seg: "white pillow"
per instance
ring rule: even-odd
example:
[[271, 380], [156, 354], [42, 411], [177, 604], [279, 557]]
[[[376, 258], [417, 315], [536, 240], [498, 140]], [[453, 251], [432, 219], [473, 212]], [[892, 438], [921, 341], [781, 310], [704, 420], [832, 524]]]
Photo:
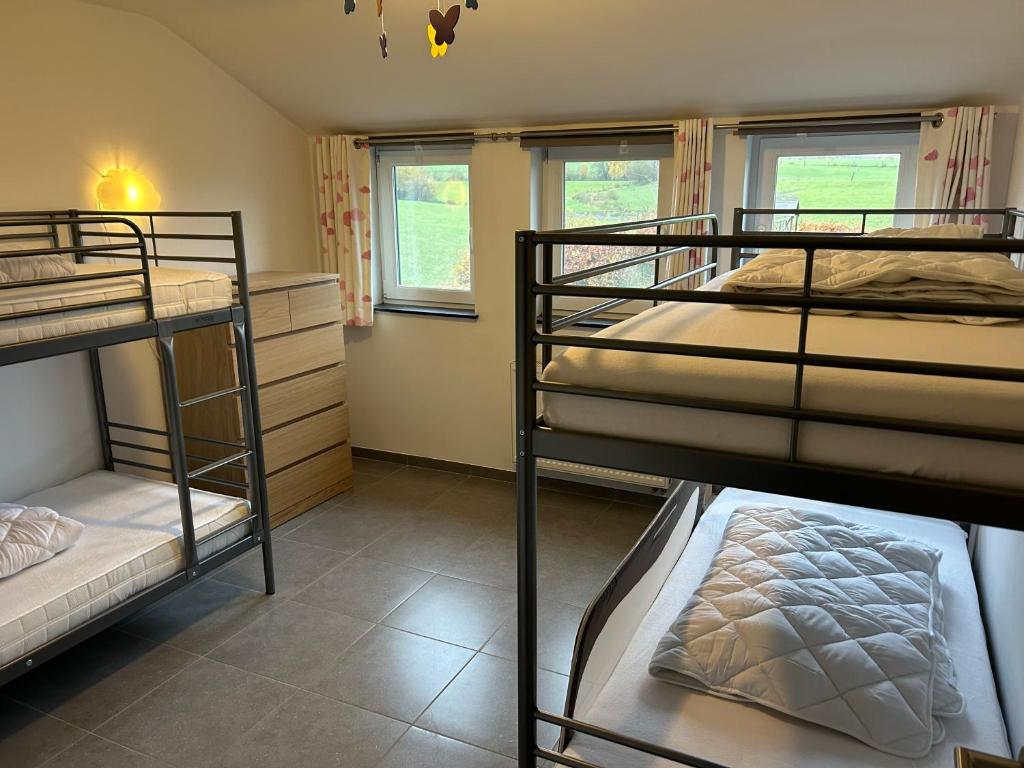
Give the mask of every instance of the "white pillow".
[[946, 223], [921, 227], [903, 228], [893, 227], [876, 230], [866, 234], [870, 237], [935, 238], [975, 239], [983, 237], [983, 230], [982, 225]]
[[68, 254], [43, 254], [31, 256], [3, 257], [7, 253], [28, 250], [36, 250], [48, 247], [43, 241], [31, 242], [0, 242], [0, 283], [5, 283], [64, 277], [75, 274], [75, 264]]
[[79, 538], [84, 528], [82, 523], [60, 515], [52, 509], [41, 507], [27, 507], [17, 504], [0, 503], [0, 579], [13, 575], [26, 568], [49, 559], [73, 545]]

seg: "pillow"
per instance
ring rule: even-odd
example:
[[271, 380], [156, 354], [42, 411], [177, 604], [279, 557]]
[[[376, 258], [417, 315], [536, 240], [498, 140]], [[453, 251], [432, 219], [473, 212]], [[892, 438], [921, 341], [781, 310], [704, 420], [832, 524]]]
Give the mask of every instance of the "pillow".
[[983, 229], [981, 225], [947, 223], [922, 227], [903, 228], [893, 227], [880, 229], [867, 233], [868, 237], [933, 238], [975, 239], [983, 237]]
[[0, 503], [0, 579], [11, 576], [28, 567], [47, 560], [76, 543], [84, 528], [82, 523], [60, 515], [52, 509], [41, 507], [27, 507], [17, 504]]
[[0, 243], [0, 283], [6, 283], [63, 277], [75, 274], [75, 264], [68, 254], [44, 254], [29, 256], [3, 257], [8, 253], [27, 250], [36, 250], [47, 247], [39, 242]]

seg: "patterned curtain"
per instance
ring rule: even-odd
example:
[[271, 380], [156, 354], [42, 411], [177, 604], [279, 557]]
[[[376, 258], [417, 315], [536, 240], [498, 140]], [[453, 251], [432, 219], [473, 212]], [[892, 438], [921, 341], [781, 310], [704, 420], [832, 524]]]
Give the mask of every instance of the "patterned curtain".
[[368, 147], [356, 147], [352, 136], [335, 135], [315, 137], [315, 157], [318, 182], [318, 210], [320, 225], [320, 266], [322, 270], [339, 274], [345, 325], [353, 326], [371, 326], [373, 322], [372, 280], [371, 263], [370, 151]]
[[[951, 208], [969, 210], [988, 207], [994, 109], [990, 106], [974, 107], [960, 106], [941, 110], [944, 119], [938, 128], [929, 122], [922, 124], [917, 175], [916, 198], [917, 208]], [[918, 225], [946, 223], [954, 218], [950, 216], [919, 217]], [[971, 223], [982, 224], [988, 219], [979, 214], [972, 217]]]
[[[674, 150], [672, 216], [677, 216], [704, 213], [708, 213], [710, 201], [713, 137], [713, 122], [709, 119], [690, 119], [679, 122]], [[695, 249], [688, 252], [681, 252], [668, 257], [666, 277], [682, 274], [702, 264], [700, 252]], [[706, 221], [673, 226], [673, 234], [710, 234], [710, 228]], [[705, 274], [675, 284], [675, 287], [686, 289], [695, 287], [703, 283]]]

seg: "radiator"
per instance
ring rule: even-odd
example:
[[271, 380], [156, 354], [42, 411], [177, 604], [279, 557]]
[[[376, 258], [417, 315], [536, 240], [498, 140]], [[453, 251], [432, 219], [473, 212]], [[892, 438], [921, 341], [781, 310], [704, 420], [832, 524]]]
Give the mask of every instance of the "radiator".
[[[659, 476], [556, 460], [541, 458], [537, 460], [538, 469], [543, 475], [606, 486], [627, 488], [631, 490], [647, 490], [657, 492], [666, 491], [669, 487], [669, 479]], [[510, 400], [511, 404], [510, 425], [510, 440], [512, 463], [516, 465], [517, 459], [516, 442], [515, 385], [516, 365], [513, 361], [510, 365]], [[542, 370], [538, 365], [538, 376]]]

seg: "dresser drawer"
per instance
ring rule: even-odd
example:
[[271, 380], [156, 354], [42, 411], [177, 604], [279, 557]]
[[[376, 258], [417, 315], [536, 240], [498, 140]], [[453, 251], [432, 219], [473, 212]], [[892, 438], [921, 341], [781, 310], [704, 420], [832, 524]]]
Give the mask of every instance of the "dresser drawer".
[[343, 405], [326, 410], [304, 419], [264, 433], [263, 440], [266, 473], [270, 474], [328, 448], [346, 442], [349, 432], [348, 407]]
[[342, 325], [330, 325], [282, 336], [260, 340], [255, 343], [255, 359], [258, 384], [264, 384], [343, 362], [345, 358]]
[[311, 497], [318, 496], [326, 489], [336, 485], [339, 492], [350, 486], [352, 477], [352, 464], [350, 447], [346, 444], [332, 449], [268, 477], [267, 482], [269, 504], [273, 516], [287, 516], [291, 508]]
[[312, 326], [341, 322], [342, 318], [340, 290], [339, 283], [335, 281], [293, 288], [288, 291], [288, 299], [290, 306], [291, 329], [296, 330]]
[[259, 391], [259, 400], [262, 426], [264, 430], [269, 430], [312, 413], [343, 402], [347, 399], [345, 365], [339, 365], [330, 368], [261, 387]]
[[250, 310], [252, 318], [252, 335], [255, 339], [287, 332], [291, 330], [290, 305], [288, 291], [277, 291], [250, 295]]

